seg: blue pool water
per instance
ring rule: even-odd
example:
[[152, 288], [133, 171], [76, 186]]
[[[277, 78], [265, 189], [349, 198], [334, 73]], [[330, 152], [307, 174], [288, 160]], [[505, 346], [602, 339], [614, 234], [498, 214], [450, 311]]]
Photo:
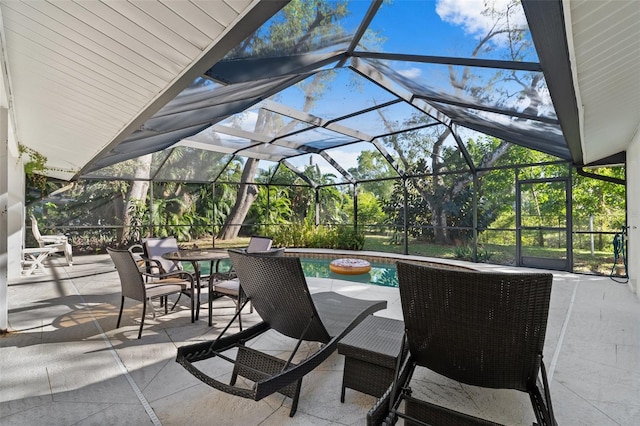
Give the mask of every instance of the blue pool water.
[[333, 273], [329, 268], [330, 259], [301, 258], [303, 270], [306, 277], [330, 278], [371, 284], [376, 285], [392, 287], [398, 287], [398, 281], [396, 267], [394, 263], [385, 263], [371, 262], [371, 268], [370, 273], [358, 275], [346, 275]]
[[[398, 281], [396, 267], [394, 263], [389, 263], [371, 262], [371, 269], [369, 273], [358, 275], [348, 275], [336, 274], [330, 271], [329, 266], [331, 259], [327, 259], [309, 258], [301, 257], [301, 262], [305, 277], [329, 278], [370, 284], [391, 287], [398, 287]], [[227, 271], [230, 267], [230, 261], [226, 259], [220, 262], [220, 271]], [[208, 274], [208, 266], [203, 263], [202, 268], [204, 274]], [[185, 269], [189, 270], [191, 265], [184, 263]]]

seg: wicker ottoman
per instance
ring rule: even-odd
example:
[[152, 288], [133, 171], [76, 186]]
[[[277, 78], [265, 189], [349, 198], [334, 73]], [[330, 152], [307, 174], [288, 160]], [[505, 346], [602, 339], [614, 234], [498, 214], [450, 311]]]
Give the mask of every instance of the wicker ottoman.
[[346, 387], [377, 397], [381, 397], [393, 381], [396, 365], [401, 351], [404, 332], [404, 322], [383, 317], [369, 316], [338, 343], [338, 353], [343, 354], [345, 359], [341, 397], [341, 402], [344, 402]]

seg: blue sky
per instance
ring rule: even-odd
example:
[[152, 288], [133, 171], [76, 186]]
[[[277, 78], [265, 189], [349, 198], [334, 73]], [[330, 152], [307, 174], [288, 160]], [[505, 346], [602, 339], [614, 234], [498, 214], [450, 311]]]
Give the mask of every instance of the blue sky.
[[[375, 51], [374, 47], [382, 52], [439, 56], [454, 56], [469, 57], [480, 36], [484, 36], [494, 24], [495, 18], [482, 14], [485, 0], [392, 0], [384, 2], [369, 27], [386, 40], [380, 47], [364, 44], [364, 48]], [[373, 84], [361, 83], [364, 90], [360, 92], [349, 85], [351, 77], [345, 72], [326, 85], [329, 89], [315, 107], [310, 112], [327, 119], [370, 106], [388, 100], [386, 92], [378, 88], [372, 89]], [[391, 61], [388, 65], [401, 74], [437, 90], [452, 91], [446, 66]], [[352, 13], [340, 23], [347, 32], [354, 32], [371, 3], [367, 0], [351, 0], [348, 5]], [[331, 150], [330, 154], [346, 169], [356, 166], [354, 151], [361, 147], [353, 146]], [[303, 95], [297, 88], [289, 88], [279, 97], [280, 101], [296, 109], [302, 109]], [[502, 53], [505, 39], [496, 39], [493, 45], [494, 50], [478, 57], [494, 59], [505, 59]], [[520, 24], [526, 22], [521, 7], [509, 17], [511, 23]], [[496, 10], [502, 10], [511, 0], [493, 0]], [[309, 162], [306, 158], [291, 161], [301, 167]], [[251, 128], [253, 112], [246, 116], [245, 125]], [[330, 171], [323, 166], [323, 171]], [[538, 58], [527, 58], [534, 61]]]

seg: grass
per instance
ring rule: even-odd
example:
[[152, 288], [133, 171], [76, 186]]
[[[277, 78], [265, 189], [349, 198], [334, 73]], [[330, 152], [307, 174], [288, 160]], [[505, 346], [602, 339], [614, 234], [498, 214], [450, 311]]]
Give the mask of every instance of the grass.
[[[613, 264], [613, 251], [595, 251], [592, 256], [590, 250], [574, 249], [573, 256], [573, 268], [576, 273], [589, 273], [603, 275], [610, 275]], [[409, 254], [448, 259], [455, 259], [456, 246], [450, 245], [440, 245], [414, 240], [409, 240]], [[487, 263], [509, 265], [515, 265], [515, 245], [482, 244], [482, 247], [491, 255]], [[389, 236], [375, 235], [366, 235], [364, 250], [377, 251], [391, 253], [404, 253], [404, 244], [391, 244]], [[567, 255], [564, 249], [544, 247], [535, 247], [527, 246], [526, 251], [527, 255], [537, 257], [562, 258]]]
[[[590, 250], [574, 249], [574, 263], [573, 268], [575, 273], [585, 273], [603, 275], [610, 275], [613, 264], [613, 251], [595, 251], [592, 257]], [[410, 239], [409, 244], [409, 254], [414, 255], [446, 259], [456, 259], [456, 245], [441, 245]], [[483, 244], [482, 246], [489, 256], [487, 263], [509, 265], [515, 265], [515, 245]], [[404, 244], [393, 244], [389, 236], [381, 235], [366, 235], [363, 250], [400, 254], [404, 254]], [[545, 247], [526, 246], [526, 254], [530, 256], [554, 258], [561, 258], [567, 254], [564, 249]], [[232, 240], [215, 240], [215, 247], [225, 249], [229, 248], [246, 247], [249, 241], [249, 237], [239, 237]], [[194, 243], [199, 247], [211, 247], [212, 243], [211, 239], [203, 239], [188, 243], [190, 248]]]

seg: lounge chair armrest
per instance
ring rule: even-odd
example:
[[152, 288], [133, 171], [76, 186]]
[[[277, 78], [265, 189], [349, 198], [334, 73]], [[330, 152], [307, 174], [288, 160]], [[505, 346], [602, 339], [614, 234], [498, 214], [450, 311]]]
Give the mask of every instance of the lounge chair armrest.
[[185, 271], [173, 271], [175, 272], [163, 273], [155, 273], [141, 272], [142, 275], [146, 277], [158, 279], [174, 277], [177, 277], [191, 281], [192, 285], [195, 281], [194, 275], [189, 272]]

